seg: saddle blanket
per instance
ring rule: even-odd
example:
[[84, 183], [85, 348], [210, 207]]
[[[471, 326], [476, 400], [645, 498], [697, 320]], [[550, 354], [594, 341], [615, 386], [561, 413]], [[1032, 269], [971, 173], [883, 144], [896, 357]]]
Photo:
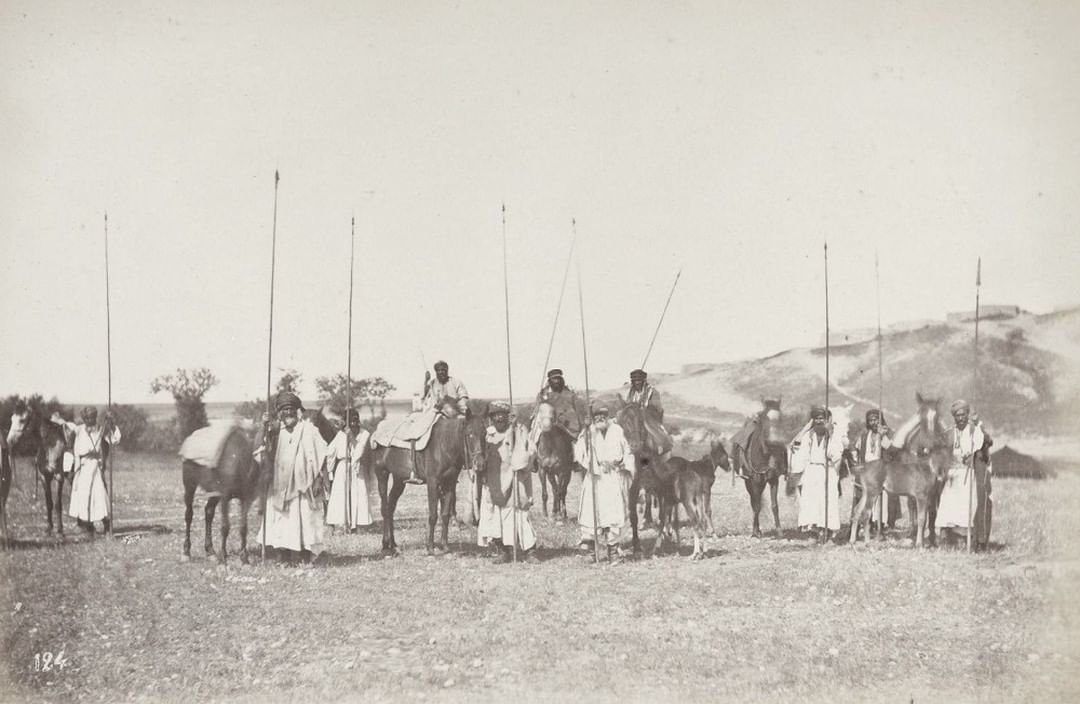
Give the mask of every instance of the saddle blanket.
[[748, 445], [752, 432], [757, 429], [758, 424], [756, 416], [747, 419], [744, 425], [731, 439], [730, 443], [734, 454], [736, 445], [745, 449]]
[[415, 450], [420, 451], [425, 449], [430, 438], [432, 428], [441, 415], [435, 409], [412, 413], [403, 420], [399, 420], [387, 418], [380, 421], [371, 437], [370, 443], [372, 448], [390, 446], [410, 450], [415, 439]]
[[196, 430], [183, 441], [179, 453], [180, 457], [186, 460], [192, 461], [209, 468], [216, 468], [220, 459], [227, 439], [232, 431], [236, 426], [232, 421], [215, 423]]

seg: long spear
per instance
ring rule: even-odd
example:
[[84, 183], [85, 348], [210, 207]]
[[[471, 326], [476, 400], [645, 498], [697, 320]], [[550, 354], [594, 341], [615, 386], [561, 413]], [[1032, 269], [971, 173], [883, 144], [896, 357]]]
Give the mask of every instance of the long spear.
[[681, 267], [675, 278], [653, 335], [645, 355], [641, 364], [641, 368], [645, 367], [652, 350], [662, 324], [676, 288], [678, 282], [681, 276]]
[[[827, 422], [829, 418], [830, 355], [829, 297], [828, 292], [828, 251], [827, 240], [824, 244], [824, 267], [825, 301], [826, 356], [825, 375], [825, 403]], [[825, 450], [826, 454], [825, 471], [825, 500], [824, 504], [825, 512], [825, 520], [824, 535], [825, 545], [829, 540], [829, 476], [828, 449], [831, 439], [832, 426], [827, 424], [827, 429]]]
[[553, 322], [551, 335], [549, 339], [549, 343], [545, 357], [540, 388], [543, 389], [546, 382], [546, 374], [550, 360], [554, 340], [560, 315], [569, 272], [577, 237], [576, 223], [572, 220], [572, 228], [573, 234], [570, 249], [568, 253], [560, 290], [555, 317]]
[[[107, 406], [111, 414], [112, 407], [111, 382], [111, 321], [108, 250], [108, 221], [107, 210], [104, 214], [104, 242], [105, 276], [106, 320], [107, 362]], [[113, 504], [113, 496], [115, 489], [113, 470], [113, 456], [115, 448], [110, 446], [108, 461], [109, 488], [108, 492], [109, 506], [109, 536], [112, 537], [115, 520]]]
[[[883, 402], [883, 341], [881, 327], [881, 311], [879, 265], [878, 253], [875, 249], [875, 279], [877, 314], [877, 341], [879, 381], [878, 407], [879, 415], [879, 422], [885, 424]], [[885, 516], [887, 508], [886, 492], [882, 491], [879, 495], [879, 512], [878, 533], [879, 537], [883, 535], [884, 528], [886, 520]]]
[[352, 441], [349, 437], [349, 425], [353, 410], [353, 399], [351, 389], [352, 326], [354, 289], [354, 260], [355, 238], [355, 215], [351, 220], [349, 286], [347, 364], [346, 389], [347, 404], [345, 438], [346, 436], [346, 479], [345, 483], [346, 497], [346, 532], [350, 531], [352, 527], [352, 503], [351, 488], [352, 474], [351, 449]]
[[[279, 172], [275, 169], [273, 218], [272, 223], [272, 240], [270, 282], [268, 346], [267, 360], [266, 402], [268, 415], [273, 416], [273, 402], [271, 394], [272, 352], [273, 324], [274, 279], [276, 260], [276, 221], [278, 198]], [[272, 476], [264, 465], [263, 471], [267, 471], [267, 476], [264, 481], [261, 558], [264, 563], [266, 558], [267, 526], [268, 498]], [[265, 450], [262, 458], [265, 463], [268, 454]], [[264, 444], [267, 439], [264, 433]]]
[[[504, 304], [509, 402], [511, 409], [511, 419], [510, 436], [511, 442], [516, 441], [516, 420], [513, 415], [514, 402], [513, 396], [511, 358], [510, 325], [508, 284], [507, 246], [506, 229], [506, 208], [504, 202], [501, 207], [504, 280]], [[511, 512], [513, 540], [512, 559], [516, 565], [518, 549], [518, 528], [517, 524], [518, 498], [518, 482], [514, 468], [511, 466], [512, 500], [513, 504]]]
[[[600, 557], [599, 534], [599, 521], [598, 502], [594, 450], [592, 442], [592, 432], [593, 419], [589, 378], [588, 371], [588, 362], [581, 274], [579, 263], [577, 271], [579, 302], [579, 315], [581, 324], [585, 387], [585, 397], [587, 409], [586, 447], [589, 459], [588, 471], [591, 482], [594, 543], [594, 563], [599, 563]], [[632, 507], [634, 511], [637, 507]]]
[[[972, 402], [977, 388], [979, 358], [978, 334], [980, 314], [981, 264], [981, 255], [977, 261], [975, 319], [972, 379]], [[969, 554], [973, 549], [974, 518], [975, 486], [976, 481], [975, 466], [975, 454], [980, 449], [973, 448], [971, 472], [969, 486], [968, 526], [966, 547]], [[985, 521], [985, 509], [981, 519]]]

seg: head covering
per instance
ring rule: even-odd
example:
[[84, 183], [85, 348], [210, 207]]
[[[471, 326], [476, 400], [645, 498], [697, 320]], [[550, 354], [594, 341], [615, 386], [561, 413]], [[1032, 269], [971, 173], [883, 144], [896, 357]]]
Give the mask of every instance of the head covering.
[[549, 380], [555, 377], [563, 378], [563, 370], [557, 368], [553, 368], [547, 372], [547, 377]]
[[647, 374], [644, 370], [639, 368], [634, 370], [630, 372], [630, 380], [643, 380], [647, 379]]
[[609, 411], [608, 407], [604, 404], [599, 402], [594, 402], [591, 408], [591, 412], [594, 417], [600, 415], [607, 416], [609, 415]]
[[346, 425], [358, 425], [360, 421], [359, 420], [359, 415], [356, 409], [350, 409], [343, 412], [344, 421]]
[[440, 360], [435, 363], [433, 367], [435, 371], [442, 370], [448, 371], [448, 366], [447, 362]]
[[823, 418], [827, 418], [828, 414], [826, 408], [822, 405], [816, 404], [811, 407], [810, 414], [811, 419], [819, 417]]
[[951, 404], [950, 411], [954, 414], [962, 410], [970, 412], [970, 405], [966, 401], [962, 399], [958, 399]]
[[488, 415], [493, 416], [501, 414], [510, 414], [511, 408], [508, 403], [500, 401], [494, 401], [488, 404]]
[[81, 418], [86, 425], [96, 422], [97, 414], [97, 409], [93, 406], [87, 406], [82, 409], [81, 414]]
[[289, 409], [302, 409], [302, 403], [299, 397], [294, 393], [287, 391], [283, 391], [278, 394], [275, 405], [275, 410], [278, 411]]
[[871, 409], [866, 412], [865, 416], [866, 422], [869, 422], [871, 418], [876, 417], [880, 420], [882, 417], [882, 412], [878, 409]]

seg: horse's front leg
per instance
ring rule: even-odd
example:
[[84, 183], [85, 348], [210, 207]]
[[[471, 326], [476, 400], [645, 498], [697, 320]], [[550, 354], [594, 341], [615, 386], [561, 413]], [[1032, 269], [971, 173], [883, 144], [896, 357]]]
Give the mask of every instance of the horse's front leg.
[[570, 480], [572, 476], [572, 469], [568, 465], [560, 468], [555, 474], [555, 499], [558, 507], [555, 513], [558, 522], [568, 520], [568, 516], [566, 504], [566, 497]]
[[444, 553], [447, 551], [450, 517], [453, 512], [453, 508], [456, 504], [456, 476], [453, 482], [448, 481], [442, 487], [440, 491], [441, 517], [441, 537], [437, 548], [440, 553]]
[[782, 534], [779, 513], [778, 491], [779, 481], [779, 476], [775, 476], [770, 481], [770, 495], [776, 536], [778, 537]]
[[212, 524], [217, 505], [220, 500], [219, 496], [208, 497], [204, 512], [205, 527], [204, 538], [204, 548], [207, 555], [210, 556], [216, 555], [212, 544]]
[[760, 523], [760, 514], [764, 485], [759, 483], [756, 479], [748, 478], [745, 481], [751, 504], [752, 510], [752, 537], [761, 538]]
[[248, 519], [248, 513], [250, 506], [250, 502], [240, 499], [240, 547], [239, 558], [242, 564], [248, 564], [247, 547]]
[[64, 513], [63, 506], [63, 493], [65, 476], [62, 471], [57, 473], [57, 497], [56, 501], [57, 513], [57, 534], [62, 538], [64, 534], [63, 517]]
[[186, 560], [190, 560], [191, 540], [191, 526], [193, 518], [193, 504], [196, 487], [194, 483], [190, 484], [185, 482], [184, 489], [185, 515], [185, 536], [182, 553], [182, 559]]
[[549, 492], [548, 491], [548, 483], [551, 481], [553, 498], [552, 503], [552, 512], [557, 514], [557, 503], [554, 480], [554, 473], [552, 469], [540, 465], [538, 460], [534, 460], [541, 488], [542, 502], [542, 511], [545, 518], [549, 516], [548, 509]]
[[427, 477], [428, 511], [428, 525], [426, 545], [426, 551], [429, 556], [434, 555], [434, 535], [436, 524], [438, 519], [439, 499], [439, 478], [432, 476]]
[[218, 556], [218, 562], [225, 565], [227, 558], [227, 541], [230, 530], [230, 523], [229, 510], [230, 500], [227, 496], [221, 503], [222, 510], [221, 521], [221, 543], [220, 552]]
[[[41, 476], [44, 487], [44, 492], [46, 504], [47, 520], [47, 535], [52, 535], [54, 531], [53, 512], [52, 481], [52, 473], [47, 474], [38, 472]], [[62, 504], [59, 509], [62, 513]]]

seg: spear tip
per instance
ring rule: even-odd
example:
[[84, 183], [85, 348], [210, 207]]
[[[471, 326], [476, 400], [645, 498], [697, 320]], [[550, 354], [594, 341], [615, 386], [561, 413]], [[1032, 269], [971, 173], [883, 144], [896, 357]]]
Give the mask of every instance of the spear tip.
[[279, 172], [276, 168], [275, 171], [275, 185], [279, 182], [280, 178]]

